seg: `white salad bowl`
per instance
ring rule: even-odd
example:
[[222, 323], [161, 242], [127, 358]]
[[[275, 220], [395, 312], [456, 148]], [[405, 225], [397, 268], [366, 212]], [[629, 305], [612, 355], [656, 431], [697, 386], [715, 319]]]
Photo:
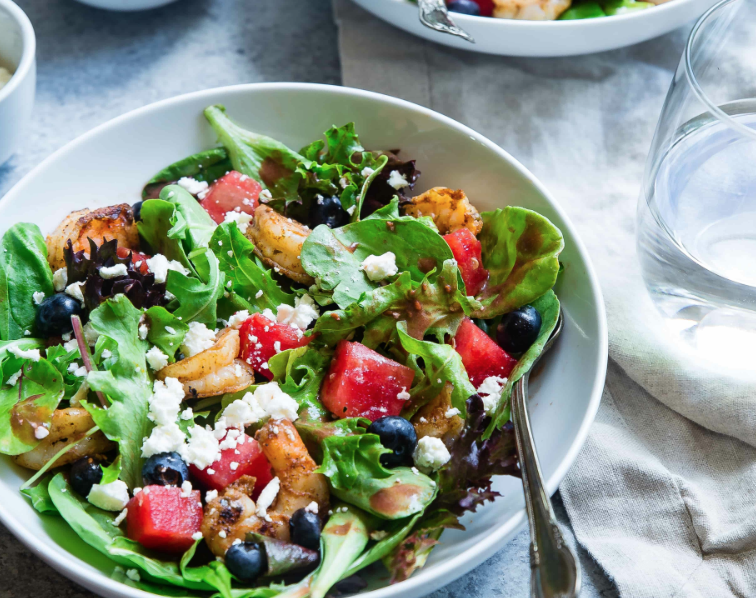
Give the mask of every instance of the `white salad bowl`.
[[36, 76], [36, 66], [35, 59], [36, 43], [34, 31], [26, 14], [14, 3], [9, 0], [0, 0], [0, 65], [10, 70], [13, 74], [9, 82], [0, 89], [0, 166], [15, 152], [22, 139], [24, 132], [30, 121], [35, 94]]
[[[69, 211], [139, 200], [142, 185], [158, 170], [176, 160], [215, 145], [217, 139], [201, 113], [206, 106], [220, 102], [243, 127], [272, 136], [296, 149], [319, 136], [332, 125], [354, 121], [364, 146], [373, 149], [401, 149], [403, 156], [414, 158], [422, 173], [416, 191], [440, 185], [463, 189], [478, 208], [485, 211], [510, 204], [531, 208], [550, 218], [563, 232], [566, 246], [561, 258], [565, 268], [556, 288], [566, 314], [564, 334], [532, 378], [530, 410], [541, 462], [549, 493], [555, 492], [584, 442], [599, 405], [607, 363], [607, 332], [604, 308], [598, 282], [586, 251], [560, 206], [521, 164], [482, 135], [444, 116], [411, 103], [370, 92], [322, 85], [274, 83], [245, 85], [203, 91], [173, 98], [133, 111], [99, 127], [59, 150], [24, 178], [0, 202], [0, 233], [17, 221], [32, 221], [49, 233]], [[419, 597], [449, 583], [491, 556], [524, 525], [526, 518], [520, 480], [501, 477], [493, 485], [503, 496], [462, 519], [467, 531], [446, 531], [424, 568], [404, 582], [389, 587], [386, 574], [378, 567], [369, 575], [369, 598]], [[110, 579], [114, 565], [77, 537], [60, 517], [39, 515], [17, 490], [29, 474], [4, 457], [0, 462], [0, 520], [39, 557], [78, 583], [105, 596], [143, 598], [149, 594]]]
[[615, 16], [580, 20], [552, 21], [530, 21], [471, 16], [451, 12], [453, 20], [473, 37], [476, 43], [472, 44], [457, 37], [431, 30], [421, 24], [418, 18], [417, 5], [409, 0], [353, 0], [360, 6], [389, 23], [413, 34], [434, 42], [460, 49], [483, 53], [510, 56], [539, 57], [559, 57], [601, 52], [635, 44], [660, 36], [694, 20], [719, 0], [670, 0], [656, 7]]

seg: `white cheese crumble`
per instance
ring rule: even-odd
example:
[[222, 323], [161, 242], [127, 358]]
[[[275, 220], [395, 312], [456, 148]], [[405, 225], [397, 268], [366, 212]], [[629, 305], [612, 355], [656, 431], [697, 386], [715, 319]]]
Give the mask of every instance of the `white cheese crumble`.
[[133, 581], [136, 582], [140, 581], [141, 578], [138, 570], [131, 568], [133, 569], [128, 569], [126, 572], [126, 576]]
[[246, 393], [242, 399], [238, 399], [229, 404], [223, 412], [223, 417], [226, 421], [226, 425], [233, 428], [243, 428], [257, 422], [266, 416], [266, 413], [252, 393]]
[[256, 504], [256, 514], [260, 517], [265, 517], [267, 510], [274, 502], [280, 490], [280, 481], [278, 477], [274, 477], [265, 487], [260, 494]]
[[258, 290], [255, 295], [255, 298], [259, 299], [260, 298], [263, 296], [263, 292], [262, 290]]
[[90, 321], [82, 329], [85, 340], [90, 347], [94, 347], [99, 339], [100, 335], [98, 332], [96, 332]]
[[391, 171], [387, 183], [396, 190], [399, 190], [405, 187], [409, 186], [409, 182], [407, 181], [406, 177], [397, 170]]
[[485, 413], [489, 413], [496, 408], [503, 388], [507, 382], [507, 378], [505, 378], [494, 376], [490, 376], [485, 379], [477, 389], [478, 393], [483, 401]]
[[181, 263], [175, 260], [168, 260], [163, 254], [157, 254], [146, 260], [146, 262], [148, 269], [154, 275], [156, 284], [161, 284], [166, 282], [168, 271], [173, 270], [186, 275], [190, 273]]
[[125, 507], [113, 521], [113, 525], [118, 526], [125, 520], [128, 514], [128, 509], [126, 508]]
[[106, 279], [111, 279], [124, 276], [127, 276], [128, 273], [126, 265], [122, 264], [117, 264], [111, 267], [104, 267], [104, 266], [99, 269], [99, 274], [101, 278]]
[[[74, 376], [79, 378], [83, 378], [87, 376], [88, 372], [86, 366], [81, 366], [75, 367], [73, 371], [71, 371], [70, 365], [69, 368], [69, 372]], [[71, 364], [76, 366], [78, 364]]]
[[7, 381], [7, 384], [11, 387], [15, 386], [22, 374], [22, 370], [19, 370], [14, 374], [9, 377]]
[[35, 429], [34, 434], [35, 438], [39, 440], [43, 439], [49, 435], [49, 430], [43, 425], [38, 425]]
[[384, 530], [377, 530], [370, 533], [370, 538], [375, 541], [380, 541], [384, 539], [388, 536], [388, 532]]
[[218, 497], [218, 491], [216, 490], [211, 490], [206, 492], [205, 497], [206, 502], [209, 502], [213, 500]]
[[188, 407], [187, 408], [183, 410], [180, 414], [180, 419], [183, 420], [189, 420], [193, 419], [193, 412], [192, 408]]
[[291, 397], [281, 390], [277, 382], [270, 382], [257, 388], [254, 392], [253, 396], [263, 410], [274, 419], [287, 419], [293, 422], [298, 418], [298, 403]]
[[84, 303], [84, 299], [82, 289], [84, 285], [83, 281], [70, 284], [65, 289], [65, 293], [77, 300], [83, 305]]
[[191, 177], [181, 177], [177, 182], [177, 184], [193, 195], [198, 195], [208, 189], [208, 183], [204, 181], [199, 181]]
[[451, 456], [448, 450], [441, 439], [428, 436], [419, 439], [419, 440], [413, 456], [415, 464], [419, 467], [434, 470], [438, 469], [450, 460]]
[[112, 353], [110, 350], [106, 349], [104, 349], [101, 354], [102, 359], [108, 359], [112, 357]]
[[169, 361], [168, 356], [161, 351], [157, 346], [153, 346], [145, 355], [147, 363], [152, 370], [157, 371], [167, 366]]
[[319, 508], [319, 506], [317, 502], [313, 501], [305, 507], [305, 511], [312, 512], [310, 513], [318, 514]]
[[33, 293], [33, 300], [34, 304], [39, 305], [41, 305], [45, 299], [45, 293], [41, 291], [38, 291]]
[[129, 497], [128, 486], [121, 480], [117, 480], [111, 483], [103, 485], [98, 484], [94, 484], [86, 499], [93, 505], [104, 510], [111, 511], [122, 511], [126, 506], [129, 501]]
[[220, 459], [221, 455], [219, 443], [213, 432], [197, 425], [189, 429], [190, 438], [184, 450], [183, 456], [187, 462], [203, 470], [216, 461]]
[[237, 462], [231, 462], [230, 465], [229, 464], [231, 470], [234, 471], [239, 468], [239, 463]]
[[224, 222], [236, 222], [238, 228], [241, 233], [245, 234], [253, 217], [249, 214], [242, 212], [230, 211], [225, 213]]
[[171, 423], [166, 425], [159, 425], [154, 428], [149, 436], [144, 441], [142, 447], [142, 457], [148, 458], [156, 454], [168, 452], [177, 452], [181, 455], [184, 448], [185, 435], [176, 423]]
[[375, 171], [371, 168], [370, 167], [366, 167], [361, 171], [361, 175], [366, 178], [370, 177]]
[[306, 330], [312, 321], [317, 319], [320, 315], [315, 303], [311, 296], [304, 295], [295, 299], [295, 305], [293, 306], [282, 304], [278, 306], [276, 319], [278, 323], [285, 324], [303, 331]]
[[191, 357], [211, 347], [215, 344], [216, 336], [215, 332], [209, 329], [204, 323], [192, 322], [189, 325], [189, 329], [185, 337], [181, 346], [182, 351], [186, 357]]
[[181, 492], [180, 496], [184, 498], [189, 498], [191, 495], [193, 489], [192, 484], [189, 480], [185, 480], [181, 486]]
[[239, 329], [245, 320], [246, 321], [250, 316], [249, 310], [242, 310], [235, 313], [229, 318], [228, 325], [232, 328]]
[[455, 417], [453, 416], [458, 415], [461, 413], [459, 409], [455, 408], [449, 408], [445, 413], [445, 417], [448, 418]]
[[53, 277], [53, 281], [54, 289], [58, 292], [62, 292], [67, 286], [68, 277], [66, 268], [60, 268], [54, 272]]
[[397, 274], [398, 270], [396, 263], [396, 256], [392, 251], [379, 256], [375, 255], [368, 256], [361, 264], [361, 268], [371, 281], [380, 281], [386, 278]]
[[352, 205], [346, 210], [349, 215], [352, 216], [356, 210], [356, 205]]
[[41, 357], [39, 349], [22, 350], [18, 346], [12, 345], [8, 347], [7, 351], [20, 359], [29, 359], [35, 362], [39, 361]]
[[203, 535], [201, 531], [198, 531], [194, 533], [193, 532], [192, 539], [196, 541], [201, 540], [203, 539]]
[[149, 412], [148, 416], [150, 420], [161, 426], [166, 426], [175, 423], [177, 417], [181, 407], [181, 403], [185, 396], [183, 384], [177, 378], [166, 377], [164, 381], [156, 380], [153, 385], [153, 393], [149, 400]]
[[402, 387], [402, 390], [398, 393], [397, 394], [397, 399], [400, 400], [405, 401], [410, 400], [411, 396], [409, 392], [407, 392], [406, 387]]
[[145, 320], [144, 322], [140, 322], [138, 329], [139, 338], [142, 340], [146, 340], [150, 329], [148, 324], [147, 324]]
[[266, 203], [268, 201], [272, 199], [272, 195], [270, 191], [267, 189], [265, 189], [260, 192], [259, 197], [259, 198], [262, 203]]

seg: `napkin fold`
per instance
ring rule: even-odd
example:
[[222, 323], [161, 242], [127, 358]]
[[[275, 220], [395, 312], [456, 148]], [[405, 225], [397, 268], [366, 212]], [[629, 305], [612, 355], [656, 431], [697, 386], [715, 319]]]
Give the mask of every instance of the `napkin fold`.
[[635, 251], [635, 212], [646, 158], [663, 102], [679, 60], [689, 28], [637, 46], [589, 56], [549, 59], [504, 58], [459, 51], [415, 38], [375, 18], [347, 0], [334, 0], [344, 85], [381, 92], [424, 105], [482, 132], [518, 159], [547, 186], [575, 224], [596, 266], [607, 306], [610, 352], [608, 377], [601, 408], [584, 447], [560, 490], [577, 538], [615, 582], [621, 596], [635, 598], [752, 596], [756, 591], [756, 383], [702, 363], [679, 347], [666, 329], [644, 288]]

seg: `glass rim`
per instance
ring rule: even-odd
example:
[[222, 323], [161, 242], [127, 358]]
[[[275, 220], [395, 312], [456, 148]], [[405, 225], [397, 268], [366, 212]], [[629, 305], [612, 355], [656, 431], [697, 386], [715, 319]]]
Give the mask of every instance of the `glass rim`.
[[745, 1], [747, 0], [722, 0], [708, 10], [699, 19], [694, 26], [687, 40], [684, 52], [685, 73], [689, 84], [694, 93], [699, 100], [715, 117], [726, 125], [751, 138], [756, 140], [756, 131], [739, 123], [711, 101], [700, 85], [694, 73], [691, 58], [693, 44], [697, 37], [701, 29], [711, 16], [719, 12], [723, 7], [736, 2]]

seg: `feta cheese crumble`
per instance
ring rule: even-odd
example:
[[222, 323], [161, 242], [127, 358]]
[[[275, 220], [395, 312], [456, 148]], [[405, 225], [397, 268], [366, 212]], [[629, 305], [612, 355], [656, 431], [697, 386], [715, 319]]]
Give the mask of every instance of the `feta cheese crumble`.
[[177, 182], [177, 184], [193, 195], [198, 195], [203, 192], [207, 190], [209, 186], [207, 182], [203, 181], [199, 181], [191, 177], [181, 177]]
[[216, 336], [215, 332], [209, 329], [204, 323], [192, 322], [189, 325], [189, 329], [185, 337], [181, 346], [182, 351], [186, 357], [191, 357], [211, 347], [215, 344]]
[[410, 393], [406, 391], [406, 387], [402, 387], [402, 390], [398, 393], [397, 394], [397, 399], [399, 400], [406, 401], [410, 399], [411, 397]]
[[22, 370], [19, 370], [14, 374], [9, 377], [7, 381], [7, 384], [11, 387], [15, 386], [22, 374]]
[[41, 291], [38, 291], [33, 293], [33, 300], [34, 304], [39, 305], [44, 301], [45, 297], [45, 293]]
[[226, 425], [230, 427], [242, 429], [245, 427], [257, 422], [266, 416], [266, 413], [252, 393], [246, 393], [242, 399], [238, 399], [229, 404], [223, 412], [223, 417], [226, 421]]
[[12, 345], [7, 348], [7, 351], [15, 356], [20, 359], [29, 359], [34, 362], [38, 362], [41, 357], [39, 349], [22, 350], [18, 346]]
[[206, 469], [211, 464], [220, 459], [221, 455], [219, 443], [213, 432], [198, 425], [195, 425], [189, 429], [190, 438], [184, 450], [183, 456], [186, 461], [202, 470]]
[[198, 531], [194, 533], [193, 532], [192, 539], [196, 541], [201, 540], [203, 539], [203, 535], [201, 531]]
[[147, 363], [152, 370], [157, 371], [167, 366], [169, 361], [168, 356], [161, 351], [157, 346], [153, 346], [145, 355]]
[[388, 252], [379, 256], [375, 255], [368, 256], [361, 264], [361, 268], [371, 281], [380, 281], [397, 274], [398, 270], [396, 263], [396, 255], [392, 252]]
[[164, 381], [156, 380], [153, 385], [153, 393], [149, 400], [149, 409], [148, 418], [160, 426], [166, 426], [175, 423], [181, 407], [181, 403], [185, 396], [183, 384], [177, 378], [166, 377]]
[[391, 171], [387, 183], [396, 190], [399, 190], [405, 187], [409, 186], [409, 183], [404, 175], [396, 170]]
[[366, 167], [362, 169], [361, 174], [363, 177], [367, 178], [371, 176], [375, 171], [371, 168], [370, 167]]
[[126, 508], [125, 507], [113, 521], [113, 525], [118, 526], [125, 520], [128, 514], [128, 509]]
[[111, 267], [104, 267], [104, 266], [99, 269], [99, 275], [104, 279], [111, 279], [119, 277], [127, 276], [128, 273], [126, 265], [122, 264], [117, 264]]
[[505, 378], [494, 376], [490, 376], [485, 379], [477, 389], [479, 395], [483, 401], [485, 413], [489, 413], [495, 409], [498, 403], [502, 391], [508, 380]]
[[305, 507], [305, 511], [312, 512], [310, 513], [318, 514], [319, 508], [319, 506], [317, 502], [313, 501]]
[[287, 419], [293, 422], [298, 418], [298, 403], [291, 397], [281, 390], [277, 382], [270, 382], [260, 386], [254, 391], [253, 396], [263, 410], [273, 419]]
[[53, 277], [53, 281], [54, 289], [58, 292], [62, 292], [67, 286], [68, 277], [66, 268], [60, 268], [54, 272]]
[[265, 487], [259, 495], [256, 505], [256, 514], [260, 517], [265, 517], [267, 513], [267, 509], [273, 504], [280, 490], [280, 481], [278, 477], [274, 477]]
[[129, 494], [127, 484], [121, 480], [117, 480], [106, 485], [94, 484], [86, 499], [93, 505], [104, 510], [111, 511], [122, 511], [126, 506], [129, 501]]
[[413, 458], [415, 463], [418, 467], [434, 470], [438, 469], [450, 460], [451, 456], [448, 450], [441, 439], [427, 436], [420, 439], [414, 452]]
[[250, 223], [253, 219], [252, 215], [242, 212], [230, 211], [225, 213], [224, 222], [235, 222], [239, 230], [242, 234], [246, 233]]
[[460, 414], [460, 410], [456, 408], [450, 408], [445, 412], [445, 416], [446, 418], [450, 418]]
[[82, 289], [84, 285], [83, 281], [70, 284], [65, 289], [65, 293], [77, 300], [83, 305], [84, 303], [84, 299]]
[[154, 275], [156, 284], [161, 284], [166, 282], [168, 271], [173, 270], [186, 275], [190, 273], [181, 263], [175, 260], [168, 260], [163, 254], [157, 254], [146, 260], [146, 262], [148, 269]]
[[276, 319], [278, 323], [285, 324], [303, 331], [307, 330], [312, 321], [317, 319], [320, 315], [315, 303], [310, 295], [305, 295], [296, 298], [294, 307], [284, 304], [278, 306]]
[[142, 447], [142, 457], [148, 458], [156, 454], [170, 452], [177, 452], [181, 455], [184, 448], [185, 435], [176, 423], [171, 423], [166, 425], [159, 425], [154, 427], [149, 437], [144, 440]]
[[36, 439], [41, 440], [48, 436], [49, 434], [49, 430], [43, 425], [39, 425], [35, 428], [34, 433], [34, 435]]
[[130, 579], [135, 582], [139, 582], [141, 578], [138, 570], [131, 568], [133, 569], [128, 569], [126, 572], [126, 576]]
[[228, 325], [232, 328], [239, 329], [245, 320], [246, 321], [250, 316], [249, 310], [242, 310], [233, 314], [228, 321]]
[[218, 497], [218, 491], [216, 490], [211, 490], [206, 492], [205, 497], [206, 502], [209, 502], [213, 500]]

